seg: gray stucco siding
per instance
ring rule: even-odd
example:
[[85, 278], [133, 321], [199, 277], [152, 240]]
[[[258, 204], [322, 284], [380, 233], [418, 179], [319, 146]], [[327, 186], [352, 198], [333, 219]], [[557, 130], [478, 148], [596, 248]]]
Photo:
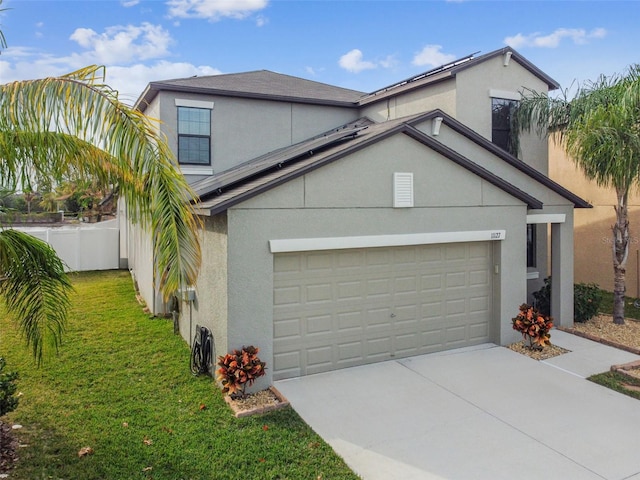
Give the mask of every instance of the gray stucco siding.
[[269, 249], [269, 240], [292, 238], [311, 238], [418, 233], [503, 229], [507, 232], [506, 239], [500, 242], [500, 257], [494, 260], [500, 269], [499, 282], [500, 296], [507, 304], [494, 305], [494, 316], [497, 324], [492, 335], [494, 341], [502, 343], [516, 338], [509, 330], [509, 322], [518, 303], [526, 300], [526, 262], [524, 245], [526, 206], [436, 208], [417, 208], [406, 211], [379, 208], [367, 209], [351, 208], [329, 209], [250, 209], [234, 208], [229, 211], [229, 256], [228, 289], [229, 298], [228, 319], [229, 349], [252, 343], [260, 347], [263, 353], [263, 359], [269, 362], [272, 357], [273, 325], [273, 255]]
[[456, 106], [456, 83], [455, 79], [449, 79], [434, 84], [430, 84], [422, 88], [418, 88], [401, 95], [393, 96], [367, 106], [361, 109], [362, 116], [366, 116], [375, 121], [380, 122], [439, 109], [454, 117], [457, 117]]
[[[573, 205], [570, 201], [540, 183], [490, 152], [480, 147], [475, 143], [442, 124], [436, 140], [448, 146], [475, 163], [491, 171], [501, 178], [540, 200], [546, 205]], [[431, 136], [431, 121], [426, 121], [416, 127]]]
[[226, 212], [212, 217], [203, 219], [203, 228], [200, 237], [203, 261], [196, 286], [196, 300], [190, 305], [184, 301], [181, 305], [180, 334], [190, 345], [195, 333], [196, 325], [207, 327], [213, 333], [216, 355], [226, 354], [228, 350], [227, 334], [228, 286], [227, 273], [228, 269], [227, 240], [227, 217]]
[[160, 92], [153, 103], [160, 102], [160, 114], [163, 121], [163, 131], [167, 136], [169, 145], [173, 151], [177, 153], [177, 111], [174, 99], [196, 100], [214, 102], [211, 118], [211, 159], [214, 172], [220, 172], [257, 157], [267, 152], [299, 142], [356, 119], [358, 113], [353, 109], [327, 106], [323, 107], [273, 101], [186, 93]]
[[[228, 349], [250, 344], [260, 347], [263, 360], [271, 362], [273, 354], [273, 268], [274, 256], [269, 247], [269, 240], [475, 231], [506, 230], [506, 239], [497, 242], [495, 262], [499, 266], [494, 284], [499, 292], [494, 292], [492, 340], [501, 343], [517, 339], [510, 330], [510, 319], [519, 303], [526, 300], [526, 252], [523, 247], [526, 235], [526, 205], [408, 137], [401, 134], [309, 173], [305, 176], [261, 194], [228, 210]], [[416, 208], [392, 209], [392, 175], [393, 171], [411, 171], [415, 174]], [[269, 375], [257, 387], [266, 385], [272, 380]]]
[[[487, 139], [491, 140], [491, 90], [504, 91], [518, 94], [525, 88], [539, 92], [547, 92], [548, 88], [546, 83], [512, 59], [507, 67], [503, 66], [503, 56], [497, 56], [470, 68], [457, 73], [457, 94], [456, 101], [457, 119]], [[546, 139], [541, 139], [533, 132], [521, 134], [521, 159], [546, 174], [548, 170], [547, 159], [547, 144]]]

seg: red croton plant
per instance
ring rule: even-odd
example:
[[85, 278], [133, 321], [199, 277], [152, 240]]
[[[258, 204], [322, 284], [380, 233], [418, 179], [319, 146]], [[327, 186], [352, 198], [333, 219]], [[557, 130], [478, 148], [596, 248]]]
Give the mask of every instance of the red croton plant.
[[550, 344], [550, 331], [553, 327], [553, 323], [551, 317], [543, 315], [533, 306], [526, 304], [522, 304], [519, 308], [519, 313], [516, 317], [512, 319], [513, 329], [521, 332], [524, 338], [529, 340], [529, 348], [541, 349]]
[[252, 346], [242, 347], [242, 350], [234, 350], [230, 353], [223, 356], [218, 356], [218, 366], [220, 367], [217, 371], [218, 377], [223, 387], [223, 392], [229, 394], [231, 397], [242, 398], [246, 396], [245, 389], [247, 385], [251, 386], [255, 380], [265, 374], [265, 367], [266, 363], [261, 361], [258, 356], [259, 348]]

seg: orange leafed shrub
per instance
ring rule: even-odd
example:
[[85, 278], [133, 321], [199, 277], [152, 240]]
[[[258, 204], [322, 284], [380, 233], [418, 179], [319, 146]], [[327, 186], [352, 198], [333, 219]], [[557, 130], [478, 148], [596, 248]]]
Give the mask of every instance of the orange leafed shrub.
[[241, 397], [245, 397], [245, 389], [247, 385], [251, 386], [255, 380], [265, 374], [265, 367], [266, 363], [261, 361], [258, 356], [259, 348], [252, 346], [244, 347], [240, 350], [234, 350], [230, 353], [223, 356], [218, 356], [218, 366], [217, 375], [223, 386], [223, 392], [232, 396]]
[[524, 338], [529, 340], [529, 347], [541, 349], [550, 343], [550, 331], [553, 327], [553, 323], [551, 318], [542, 314], [534, 307], [527, 304], [522, 304], [519, 308], [519, 312], [517, 316], [512, 319], [513, 329], [521, 332]]

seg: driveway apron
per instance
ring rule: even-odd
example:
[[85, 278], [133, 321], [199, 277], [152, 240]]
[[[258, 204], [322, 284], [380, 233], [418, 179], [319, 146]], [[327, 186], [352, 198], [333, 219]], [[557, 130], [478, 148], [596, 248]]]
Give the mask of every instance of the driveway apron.
[[571, 353], [545, 361], [537, 361], [494, 344], [384, 362], [276, 382], [276, 387], [284, 394], [304, 420], [342, 456], [350, 467], [365, 480], [414, 479], [577, 479], [640, 480], [640, 402], [588, 381], [583, 377], [608, 370], [611, 365], [636, 360], [637, 356], [554, 330], [554, 344], [570, 349]]

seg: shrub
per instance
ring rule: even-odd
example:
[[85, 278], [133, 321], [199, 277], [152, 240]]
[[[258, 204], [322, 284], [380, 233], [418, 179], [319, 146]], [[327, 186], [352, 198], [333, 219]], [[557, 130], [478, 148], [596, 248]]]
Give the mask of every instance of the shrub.
[[[587, 321], [597, 315], [600, 309], [603, 298], [602, 292], [596, 284], [590, 283], [579, 283], [574, 285], [574, 321], [582, 323]], [[549, 277], [544, 280], [544, 286], [538, 291], [533, 294], [535, 301], [535, 305], [543, 315], [550, 315], [551, 305], [551, 278]]]
[[251, 386], [257, 379], [265, 374], [265, 367], [266, 363], [261, 361], [258, 356], [259, 349], [253, 346], [244, 347], [240, 350], [233, 350], [232, 353], [218, 357], [218, 378], [221, 382], [223, 387], [223, 392], [228, 394], [233, 397], [245, 397], [245, 389], [247, 385]]
[[524, 338], [529, 340], [529, 348], [534, 348], [541, 349], [550, 343], [550, 331], [553, 326], [553, 323], [550, 317], [541, 314], [539, 310], [532, 306], [527, 304], [522, 304], [519, 308], [519, 312], [517, 316], [512, 319], [513, 329], [521, 332]]
[[17, 389], [15, 382], [19, 375], [15, 372], [7, 372], [3, 373], [3, 370], [6, 364], [6, 361], [0, 357], [0, 417], [15, 410], [18, 404], [18, 398], [14, 396]]
[[582, 283], [574, 285], [574, 321], [579, 322], [585, 322], [589, 320], [599, 313], [599, 312], [603, 298], [602, 292], [598, 286], [594, 284], [587, 284]]

